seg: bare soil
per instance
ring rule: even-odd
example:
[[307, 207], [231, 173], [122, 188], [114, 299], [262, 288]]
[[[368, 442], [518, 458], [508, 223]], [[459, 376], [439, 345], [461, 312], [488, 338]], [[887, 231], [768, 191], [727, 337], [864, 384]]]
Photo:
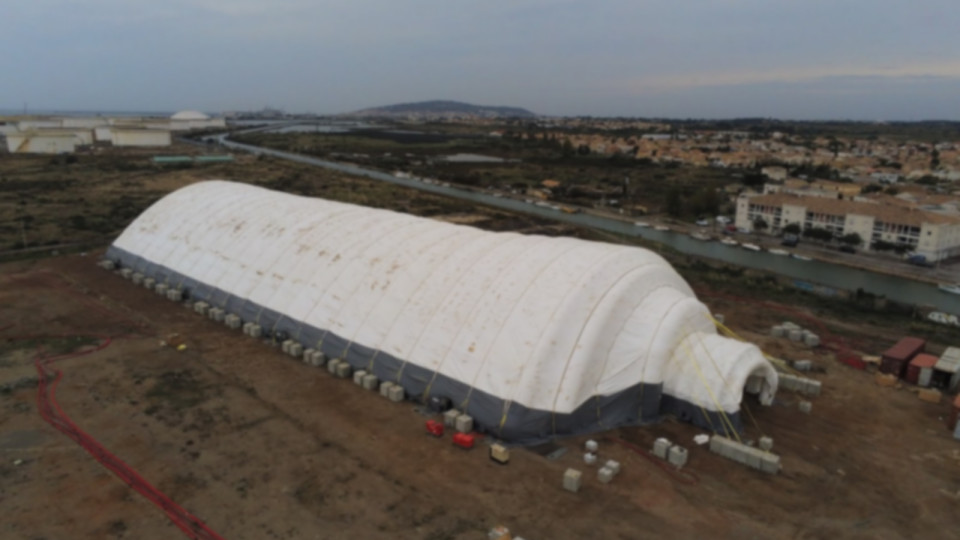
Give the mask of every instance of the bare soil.
[[[624, 471], [609, 485], [598, 483], [595, 470], [581, 462], [583, 437], [556, 441], [569, 451], [554, 460], [517, 448], [505, 467], [488, 460], [485, 441], [469, 452], [425, 434], [424, 418], [410, 401], [398, 404], [290, 358], [266, 344], [245, 337], [96, 267], [95, 253], [0, 265], [0, 385], [37, 376], [31, 362], [37, 346], [68, 349], [80, 342], [64, 341], [64, 336], [114, 336], [112, 344], [101, 352], [60, 362], [65, 377], [56, 392], [62, 408], [74, 421], [147, 479], [226, 538], [376, 538], [483, 539], [490, 527], [501, 523], [525, 538], [955, 538], [960, 521], [960, 446], [944, 424], [950, 405], [921, 402], [910, 387], [880, 388], [871, 375], [836, 363], [827, 351], [810, 351], [764, 335], [768, 325], [785, 317], [752, 305], [726, 301], [721, 307], [731, 328], [782, 357], [815, 359], [824, 388], [809, 415], [797, 411], [798, 395], [782, 391], [772, 407], [751, 406], [745, 438], [772, 435], [784, 470], [774, 477], [734, 464], [692, 443], [698, 428], [669, 420], [653, 426], [621, 428], [601, 435], [601, 458], [621, 461]], [[36, 388], [28, 382], [0, 396], [0, 537], [14, 539], [63, 538], [182, 538], [162, 513], [41, 419], [36, 406]], [[690, 448], [690, 461], [681, 473], [670, 472], [645, 452], [662, 435]], [[568, 467], [584, 470], [584, 488], [576, 494], [561, 490], [561, 476]], [[608, 436], [637, 444], [641, 453], [607, 440]], [[865, 337], [892, 329], [862, 327]]]

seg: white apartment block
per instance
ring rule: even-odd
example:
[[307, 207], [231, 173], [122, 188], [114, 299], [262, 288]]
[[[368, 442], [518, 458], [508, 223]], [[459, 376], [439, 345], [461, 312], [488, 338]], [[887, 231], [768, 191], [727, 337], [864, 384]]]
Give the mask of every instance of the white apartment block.
[[804, 228], [822, 228], [830, 231], [837, 237], [853, 233], [858, 234], [864, 241], [861, 248], [868, 249], [873, 242], [880, 241], [907, 246], [911, 252], [925, 256], [930, 262], [960, 256], [960, 214], [940, 213], [922, 209], [903, 201], [856, 201], [778, 193], [762, 195], [743, 195], [737, 200], [736, 227], [752, 231], [758, 218], [762, 218], [768, 225], [768, 232], [777, 234], [788, 224], [795, 223]]

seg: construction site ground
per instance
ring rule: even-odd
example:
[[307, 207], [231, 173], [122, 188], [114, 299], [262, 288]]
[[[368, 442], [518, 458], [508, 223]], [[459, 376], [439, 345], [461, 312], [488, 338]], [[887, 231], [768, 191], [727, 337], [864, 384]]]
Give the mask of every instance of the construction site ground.
[[[783, 358], [811, 358], [822, 371], [810, 374], [824, 385], [810, 415], [797, 410], [802, 396], [781, 391], [772, 407], [749, 406], [745, 439], [772, 436], [784, 468], [774, 477], [731, 462], [692, 442], [701, 429], [671, 420], [649, 426], [621, 428], [598, 434], [601, 460], [619, 460], [623, 470], [609, 485], [597, 482], [596, 468], [582, 464], [584, 436], [556, 441], [569, 451], [553, 460], [530, 450], [515, 449], [507, 466], [489, 461], [485, 441], [469, 451], [425, 434], [424, 417], [411, 402], [396, 403], [285, 356], [277, 349], [217, 324], [95, 265], [97, 253], [4, 264], [0, 269], [0, 385], [6, 385], [0, 405], [0, 539], [105, 538], [166, 539], [184, 537], [158, 509], [100, 465], [92, 456], [43, 421], [38, 412], [34, 360], [38, 347], [64, 352], [85, 342], [74, 337], [112, 336], [111, 345], [97, 353], [58, 362], [65, 375], [56, 394], [63, 410], [77, 424], [153, 484], [227, 539], [372, 538], [482, 539], [493, 525], [503, 524], [528, 540], [575, 538], [955, 538], [960, 526], [960, 444], [946, 427], [950, 404], [921, 402], [911, 387], [888, 388], [875, 385], [873, 375], [837, 363], [827, 350], [812, 351], [767, 335], [770, 324], [789, 319], [785, 312], [754, 303], [704, 296], [739, 334]], [[690, 449], [689, 464], [678, 473], [647, 453], [655, 438], [666, 437]], [[848, 321], [845, 328], [868, 348], [873, 336], [900, 335], [902, 329], [861, 326]], [[585, 472], [580, 493], [563, 491], [560, 478], [569, 466]]]

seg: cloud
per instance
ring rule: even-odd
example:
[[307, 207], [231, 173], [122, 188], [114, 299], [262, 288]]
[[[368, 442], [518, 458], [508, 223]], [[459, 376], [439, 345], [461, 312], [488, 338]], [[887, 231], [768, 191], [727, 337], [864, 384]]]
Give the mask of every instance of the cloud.
[[749, 85], [772, 83], [798, 83], [835, 78], [869, 77], [888, 78], [960, 78], [960, 59], [929, 63], [904, 63], [899, 65], [849, 66], [812, 66], [791, 68], [785, 67], [766, 70], [746, 70], [710, 71], [631, 78], [614, 84], [633, 93], [664, 92], [681, 89]]

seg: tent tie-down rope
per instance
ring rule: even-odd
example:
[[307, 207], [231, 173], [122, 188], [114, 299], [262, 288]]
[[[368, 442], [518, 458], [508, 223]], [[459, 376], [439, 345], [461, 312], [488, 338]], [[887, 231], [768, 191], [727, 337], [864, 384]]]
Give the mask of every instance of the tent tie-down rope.
[[[717, 327], [728, 336], [743, 342], [747, 342], [731, 330], [715, 319], [711, 314], [706, 315], [713, 323]], [[742, 400], [743, 409], [753, 424], [762, 435], [764, 435], [764, 431], [752, 413], [747, 402]], [[791, 371], [796, 371], [791, 368], [783, 361], [765, 353], [761, 350], [762, 355], [773, 363]], [[717, 368], [716, 363], [708, 349], [707, 352], [708, 356], [714, 364], [714, 367]], [[724, 382], [726, 383], [725, 377]]]

